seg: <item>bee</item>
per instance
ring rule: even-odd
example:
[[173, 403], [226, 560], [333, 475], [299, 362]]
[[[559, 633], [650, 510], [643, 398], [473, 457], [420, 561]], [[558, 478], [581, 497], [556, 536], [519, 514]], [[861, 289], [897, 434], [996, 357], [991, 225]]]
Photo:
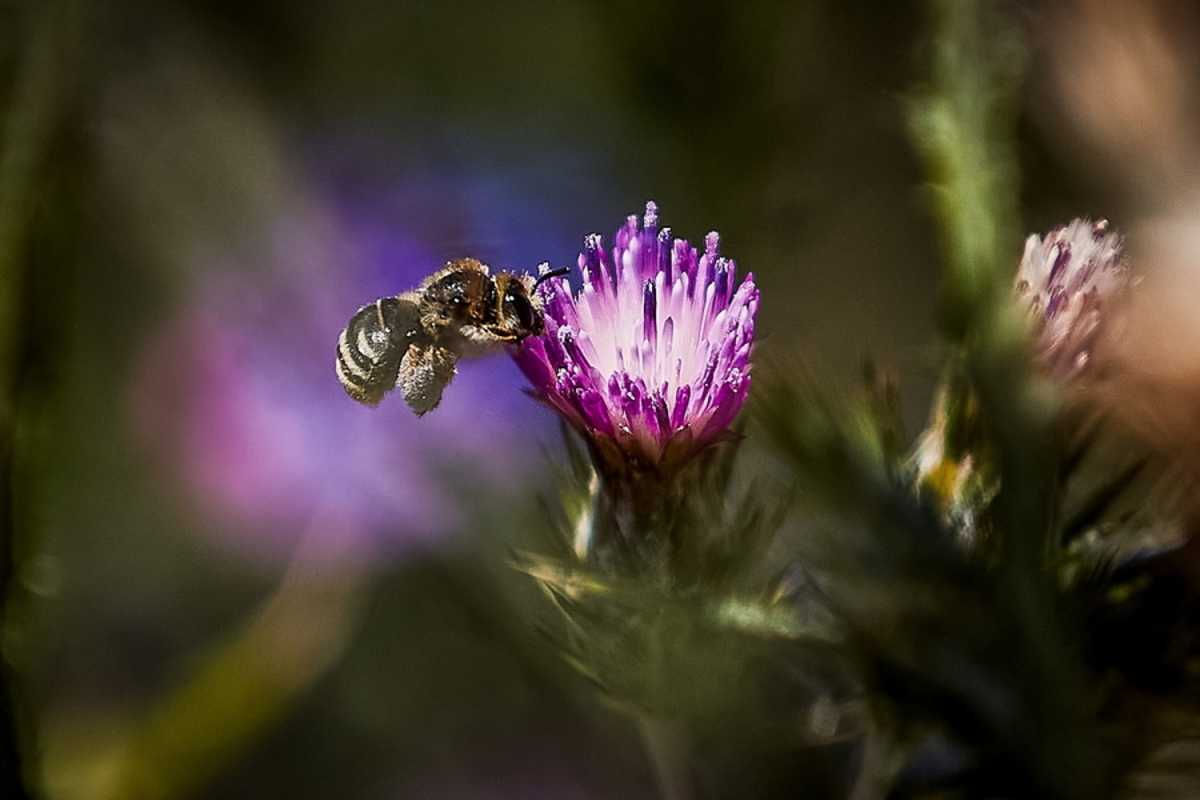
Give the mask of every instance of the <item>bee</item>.
[[529, 275], [504, 272], [491, 275], [488, 266], [472, 258], [453, 260], [424, 280], [416, 289], [394, 296], [381, 298], [359, 309], [339, 335], [336, 360], [336, 375], [350, 398], [373, 407], [391, 390], [399, 388], [411, 410], [420, 416], [438, 407], [443, 391], [455, 375], [459, 358], [483, 355], [544, 331], [542, 301], [535, 290], [542, 281], [568, 273], [569, 269], [546, 270], [536, 279]]

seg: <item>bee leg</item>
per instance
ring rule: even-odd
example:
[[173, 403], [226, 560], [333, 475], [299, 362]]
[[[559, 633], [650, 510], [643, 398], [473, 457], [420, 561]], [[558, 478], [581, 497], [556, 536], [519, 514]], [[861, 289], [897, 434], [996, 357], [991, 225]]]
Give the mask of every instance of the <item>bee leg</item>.
[[415, 343], [410, 345], [401, 361], [396, 385], [402, 392], [406, 401], [415, 414], [420, 416], [434, 409], [440, 402], [443, 391], [456, 373], [457, 356], [452, 350], [429, 343]]

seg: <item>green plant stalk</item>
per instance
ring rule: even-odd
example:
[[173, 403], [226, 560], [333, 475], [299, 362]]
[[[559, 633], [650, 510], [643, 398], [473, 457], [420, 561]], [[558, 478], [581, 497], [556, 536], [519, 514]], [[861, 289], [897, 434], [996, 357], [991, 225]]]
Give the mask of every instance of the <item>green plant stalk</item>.
[[931, 85], [914, 99], [910, 108], [910, 128], [932, 179], [930, 187], [947, 254], [944, 308], [951, 338], [965, 339], [970, 328], [985, 329], [1007, 290], [1017, 255], [1017, 168], [1014, 154], [1016, 94], [1024, 58], [1018, 41], [985, 3], [966, 0], [930, 0], [934, 28]]
[[[25, 332], [28, 310], [25, 300], [28, 240], [37, 187], [66, 102], [73, 61], [79, 57], [83, 16], [81, 3], [63, 0], [30, 6], [19, 31], [24, 50], [13, 85], [13, 99], [5, 115], [0, 149], [0, 631], [7, 635], [12, 626], [11, 611], [16, 578], [19, 574], [18, 550], [29, 543], [18, 542], [18, 478], [23, 462], [19, 436], [33, 402], [26, 368], [31, 347]], [[32, 738], [31, 722], [21, 714], [14, 672], [6, 659], [0, 663], [0, 796], [17, 800], [36, 795], [31, 781], [35, 768], [22, 756]]]
[[133, 732], [108, 784], [96, 795], [107, 800], [169, 800], [197, 796], [206, 784], [282, 716], [292, 704], [340, 656], [358, 617], [364, 575], [358, 565], [325, 565], [299, 555], [276, 591], [246, 627], [214, 646], [190, 675], [153, 710]]
[[1011, 298], [1011, 285], [1019, 256], [1017, 167], [1014, 152], [1017, 89], [1024, 61], [1018, 40], [988, 3], [968, 0], [931, 0], [935, 28], [931, 87], [912, 108], [911, 126], [934, 183], [934, 200], [946, 247], [944, 314], [948, 334], [965, 352], [971, 388], [989, 425], [988, 436], [1001, 491], [994, 508], [995, 526], [1001, 532], [999, 586], [1013, 617], [1027, 638], [1020, 671], [1024, 685], [1037, 687], [1036, 720], [1006, 733], [1027, 755], [1033, 785], [1049, 795], [1064, 797], [1105, 796], [1106, 771], [1087, 766], [1104, 760], [1102, 744], [1094, 737], [1061, 737], [1055, 730], [1089, 730], [1082, 720], [1089, 702], [1086, 677], [1064, 640], [1052, 571], [1046, 568], [1051, 538], [1055, 462], [1054, 427], [1057, 411], [1053, 395], [1029, 369], [1025, 327]]
[[681, 725], [651, 717], [643, 714], [636, 719], [647, 756], [653, 769], [662, 800], [691, 800], [694, 794], [688, 760], [688, 750]]

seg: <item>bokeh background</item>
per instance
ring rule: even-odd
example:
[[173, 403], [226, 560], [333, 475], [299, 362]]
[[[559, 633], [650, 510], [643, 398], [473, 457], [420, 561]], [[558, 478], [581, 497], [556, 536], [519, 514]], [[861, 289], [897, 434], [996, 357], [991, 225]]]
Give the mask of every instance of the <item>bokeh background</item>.
[[[18, 678], [18, 708], [36, 743], [29, 766], [49, 797], [654, 797], [652, 773], [626, 718], [600, 704], [539, 638], [537, 592], [505, 565], [511, 548], [530, 545], [545, 529], [542, 501], [553, 496], [559, 432], [549, 414], [522, 394], [518, 373], [505, 358], [466, 364], [438, 412], [418, 422], [398, 402], [367, 411], [344, 398], [332, 372], [335, 335], [359, 304], [409, 287], [448, 258], [470, 255], [507, 268], [573, 263], [583, 234], [610, 231], [654, 198], [666, 224], [694, 241], [718, 227], [727, 253], [763, 287], [761, 362], [803, 357], [832, 382], [852, 381], [866, 356], [902, 375], [906, 418], [920, 427], [936, 375], [938, 238], [906, 122], [907, 100], [926, 78], [924, 3], [463, 2], [102, 2], [0, 2], [0, 99], [6, 112], [0, 182], [0, 247], [10, 328], [3, 361], [12, 378], [10, 482], [17, 565], [2, 651]], [[1030, 44], [1018, 139], [1026, 230], [1039, 231], [1083, 213], [1128, 221], [1139, 206], [1090, 121], [1087, 93], [1063, 100], [1087, 69], [1059, 63], [1048, 30], [1084, 43], [1088, 2], [1070, 12], [1017, 3], [1004, 7]], [[1194, 32], [1187, 10], [1172, 9], [1172, 37]], [[754, 452], [752, 429], [746, 470], [770, 469]], [[1162, 77], [1134, 72], [1134, 93]]]

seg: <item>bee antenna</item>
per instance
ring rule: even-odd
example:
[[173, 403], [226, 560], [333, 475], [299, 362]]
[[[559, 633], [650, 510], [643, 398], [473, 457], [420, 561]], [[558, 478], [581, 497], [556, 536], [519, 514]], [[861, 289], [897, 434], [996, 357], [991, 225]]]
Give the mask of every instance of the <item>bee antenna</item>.
[[537, 277], [534, 284], [534, 290], [543, 282], [551, 278], [564, 276], [570, 273], [570, 267], [564, 267], [546, 272]]

